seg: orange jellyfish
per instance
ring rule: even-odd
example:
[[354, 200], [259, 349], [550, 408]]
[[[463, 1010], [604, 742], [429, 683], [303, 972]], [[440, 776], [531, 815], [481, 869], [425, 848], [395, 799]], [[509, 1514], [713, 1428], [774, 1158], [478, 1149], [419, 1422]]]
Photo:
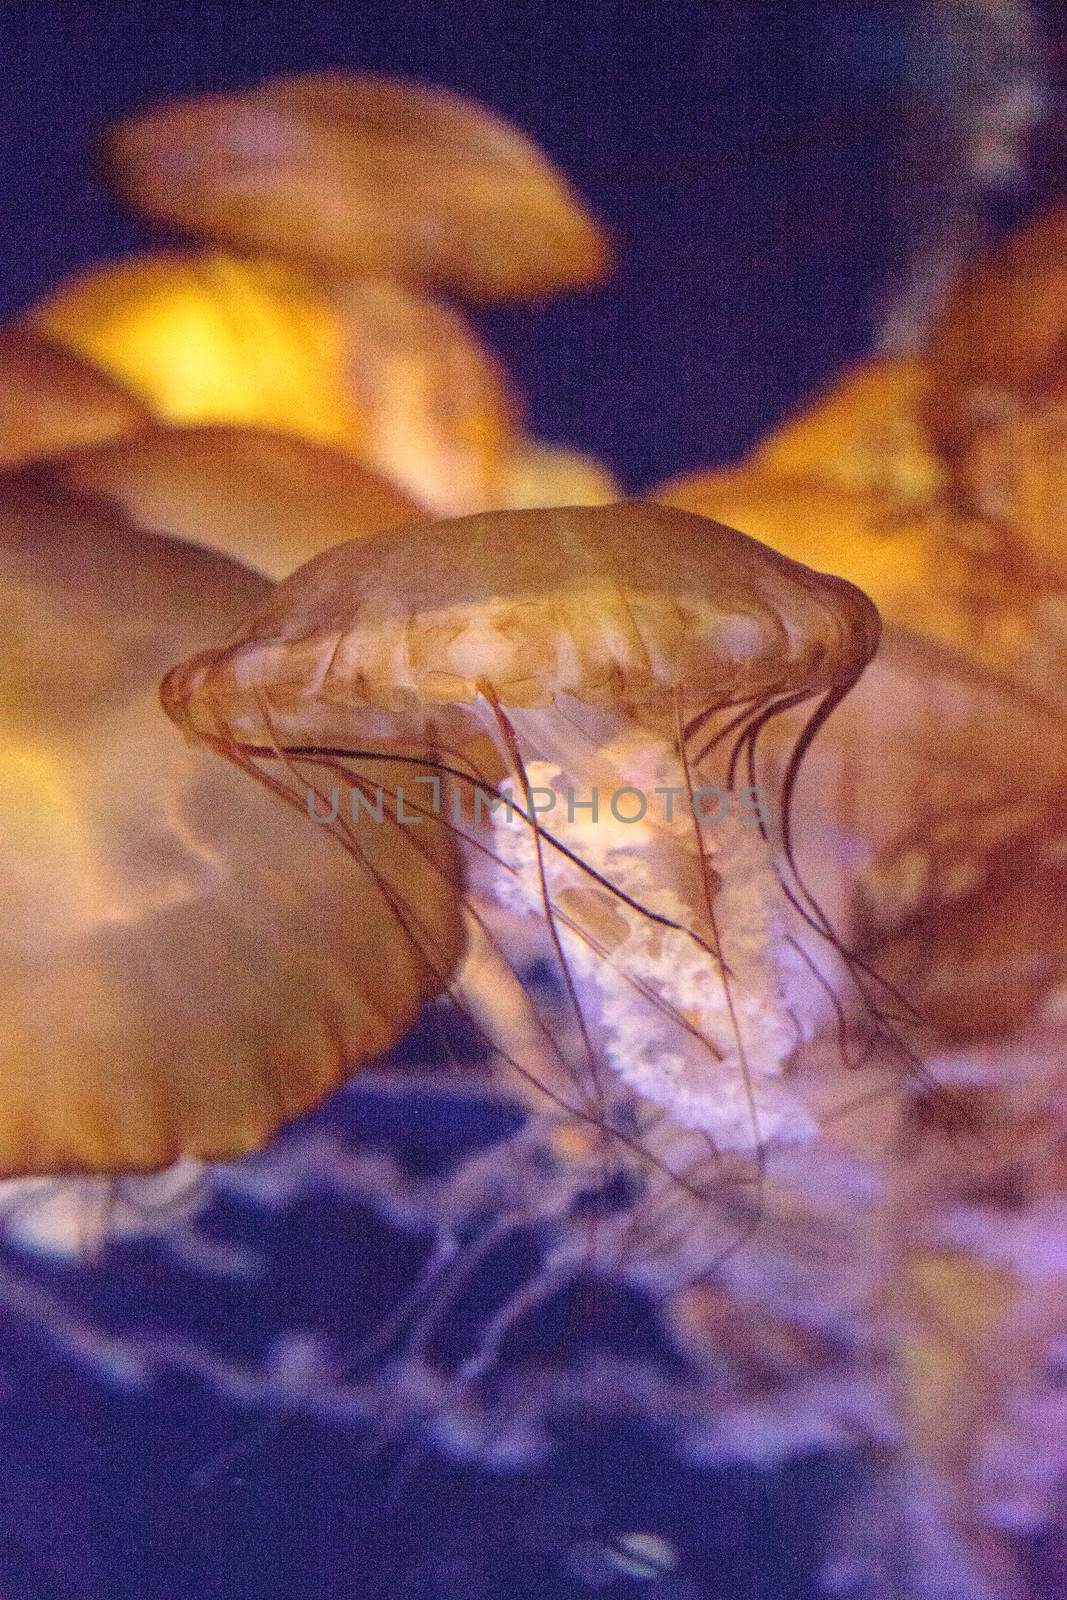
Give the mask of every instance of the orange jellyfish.
[[[788, 800], [797, 765], [815, 730], [855, 682], [878, 644], [878, 614], [859, 590], [790, 562], [730, 529], [660, 508], [631, 505], [485, 516], [401, 530], [335, 548], [293, 574], [225, 647], [197, 656], [166, 679], [163, 702], [177, 723], [269, 782], [328, 796], [348, 849], [359, 849], [360, 831], [335, 786], [350, 761], [403, 756], [426, 786], [422, 809], [439, 808], [469, 841], [472, 919], [485, 928], [484, 904], [540, 919], [570, 997], [578, 1058], [564, 1060], [545, 1094], [583, 1126], [677, 1127], [704, 1140], [704, 1152], [761, 1152], [766, 1143], [807, 1137], [813, 1125], [786, 1071], [804, 1026], [789, 1001], [796, 960], [768, 838], [776, 831], [789, 872]], [[754, 750], [766, 721], [805, 702], [813, 708], [778, 796], [760, 796]]]
[[331, 863], [322, 835], [199, 750], [182, 743], [158, 707], [158, 682], [167, 666], [265, 600], [270, 584], [247, 567], [183, 541], [149, 536], [91, 502], [11, 480], [0, 494], [0, 600], [5, 648], [0, 666], [0, 793], [4, 817], [0, 882], [0, 1071], [3, 1081], [0, 1170], [4, 1175], [113, 1174], [154, 1170], [183, 1157], [225, 1160], [262, 1145], [279, 1124], [316, 1104], [363, 1062], [389, 1045], [447, 981], [462, 945], [451, 834], [426, 823], [414, 848], [387, 807], [358, 859]]
[[948, 300], [932, 336], [929, 359], [933, 378], [927, 414], [928, 427], [950, 467], [952, 495], [960, 510], [985, 523], [990, 553], [1013, 571], [1020, 587], [1027, 584], [1037, 603], [1049, 585], [1062, 590], [1067, 580], [1067, 293], [1067, 207], [1061, 206], [1041, 216], [966, 271]]
[[255, 566], [271, 578], [279, 578], [329, 545], [416, 519], [420, 509], [399, 490], [341, 452], [288, 435], [237, 427], [162, 428], [155, 425], [131, 440], [72, 452], [34, 469], [33, 480], [103, 500], [142, 532], [168, 535], [219, 550]]
[[22, 328], [10, 327], [0, 330], [0, 467], [7, 467], [138, 432], [150, 422], [149, 414], [134, 395], [98, 368], [51, 341]]
[[457, 310], [387, 280], [327, 284], [286, 262], [207, 255], [150, 255], [87, 272], [61, 285], [31, 312], [31, 322], [49, 337], [87, 357], [137, 392], [158, 419], [175, 425], [232, 424], [287, 432], [345, 451], [432, 510], [453, 515], [500, 501], [507, 462], [518, 441], [519, 408], [501, 368]]
[[447, 90], [378, 77], [323, 73], [269, 81], [253, 89], [180, 102], [137, 115], [111, 131], [106, 148], [108, 170], [125, 196], [149, 216], [243, 251], [297, 260], [344, 278], [376, 277], [449, 290], [476, 301], [541, 296], [598, 279], [607, 267], [605, 239], [564, 179], [529, 139], [494, 114]]
[[926, 433], [924, 412], [931, 380], [919, 357], [874, 357], [845, 372], [829, 388], [780, 424], [762, 440], [745, 463], [754, 471], [774, 478], [814, 478], [849, 490], [878, 496], [900, 507], [922, 506], [938, 497], [944, 470]]

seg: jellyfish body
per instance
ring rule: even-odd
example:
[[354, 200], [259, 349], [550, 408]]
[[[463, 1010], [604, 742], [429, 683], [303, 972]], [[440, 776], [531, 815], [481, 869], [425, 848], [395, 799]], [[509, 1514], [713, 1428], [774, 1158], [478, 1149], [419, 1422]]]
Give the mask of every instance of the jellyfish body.
[[925, 432], [923, 414], [931, 381], [924, 364], [917, 357], [883, 357], [871, 359], [844, 373], [835, 383], [764, 437], [747, 462], [753, 471], [773, 477], [815, 479], [855, 492], [879, 496], [899, 506], [922, 506], [937, 497], [944, 471]]
[[[295, 573], [230, 646], [193, 661], [166, 681], [164, 703], [180, 724], [237, 756], [283, 750], [301, 773], [360, 751], [399, 752], [424, 765], [435, 760], [493, 816], [487, 893], [513, 910], [542, 916], [567, 984], [583, 984], [600, 1021], [603, 1053], [616, 1078], [680, 1125], [750, 1151], [775, 1134], [787, 1139], [809, 1132], [807, 1119], [781, 1078], [798, 1036], [786, 995], [786, 938], [771, 853], [758, 815], [731, 813], [739, 768], [766, 717], [806, 699], [826, 711], [855, 681], [878, 642], [877, 612], [856, 589], [789, 562], [727, 528], [657, 508], [623, 506], [464, 519], [342, 546]], [[588, 1116], [602, 1091], [593, 1058], [577, 1089]]]
[[102, 500], [142, 532], [168, 535], [222, 551], [277, 579], [329, 545], [416, 519], [420, 508], [393, 485], [338, 451], [289, 435], [236, 427], [152, 428], [130, 440], [72, 452], [34, 470], [34, 481]]
[[237, 259], [216, 254], [150, 255], [84, 274], [65, 283], [32, 313], [32, 322], [54, 340], [91, 359], [137, 393], [160, 421], [176, 425], [237, 425], [284, 432], [343, 451], [433, 511], [455, 515], [501, 502], [503, 476], [518, 441], [518, 407], [499, 364], [458, 311], [393, 281], [324, 282], [284, 261]]
[[133, 117], [110, 133], [107, 147], [108, 169], [124, 194], [148, 215], [242, 250], [301, 261], [346, 277], [376, 277], [457, 291], [476, 300], [533, 296], [592, 281], [603, 274], [608, 253], [603, 237], [567, 184], [530, 140], [489, 111], [446, 90], [379, 77], [323, 73], [269, 81], [251, 90], [179, 102]]
[[0, 467], [6, 468], [138, 432], [150, 422], [149, 414], [135, 396], [103, 371], [52, 341], [24, 329], [11, 327], [0, 330]]
[[225, 1159], [262, 1144], [278, 1124], [318, 1102], [360, 1063], [387, 1046], [445, 981], [462, 945], [451, 839], [445, 830], [425, 827], [415, 855], [387, 821], [369, 837], [363, 859], [332, 875], [322, 870], [323, 839], [204, 754], [181, 744], [158, 707], [157, 684], [166, 666], [215, 631], [229, 628], [270, 590], [266, 580], [244, 566], [185, 542], [147, 536], [88, 502], [15, 481], [3, 486], [0, 552], [5, 649], [0, 671], [0, 760], [4, 813], [0, 956], [4, 976], [0, 1047], [4, 1110], [0, 1123], [0, 1169], [5, 1175], [151, 1171], [183, 1156]]

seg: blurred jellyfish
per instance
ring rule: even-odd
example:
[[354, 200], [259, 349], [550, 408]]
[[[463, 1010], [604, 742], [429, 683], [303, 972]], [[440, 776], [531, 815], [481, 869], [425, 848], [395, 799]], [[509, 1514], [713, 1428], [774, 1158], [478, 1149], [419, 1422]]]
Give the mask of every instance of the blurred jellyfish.
[[[324, 839], [176, 737], [158, 707], [157, 684], [166, 665], [264, 599], [268, 582], [244, 566], [185, 542], [153, 537], [85, 501], [12, 479], [3, 485], [0, 554], [5, 650], [0, 669], [0, 785], [3, 807], [0, 1050], [4, 1108], [0, 1123], [0, 1169], [7, 1177], [147, 1173], [182, 1159], [189, 1180], [199, 1162], [233, 1158], [264, 1143], [279, 1124], [318, 1103], [359, 1065], [388, 1046], [446, 980], [461, 946], [453, 847], [446, 829], [427, 824], [414, 853], [392, 820], [373, 832], [362, 857], [328, 874]], [[49, 1190], [50, 1215], [41, 1226], [54, 1244], [78, 1230], [69, 1208]], [[43, 1194], [39, 1185], [5, 1190], [6, 1208], [21, 1216]], [[169, 1178], [150, 1185], [144, 1202], [170, 1207], [182, 1186]], [[74, 1209], [83, 1225], [96, 1207], [107, 1230], [107, 1196], [90, 1184], [97, 1199]], [[134, 1189], [115, 1195], [116, 1209], [132, 1217]]]
[[218, 246], [287, 264], [289, 279], [275, 278], [282, 296], [308, 308], [317, 299], [317, 322], [332, 318], [341, 338], [340, 364], [333, 339], [327, 382], [346, 391], [348, 446], [443, 516], [514, 504], [509, 488], [520, 443], [517, 406], [497, 362], [456, 310], [435, 296], [442, 290], [477, 300], [536, 298], [602, 277], [609, 257], [603, 235], [564, 180], [530, 141], [486, 110], [447, 92], [382, 79], [323, 74], [268, 82], [251, 91], [177, 103], [131, 119], [108, 137], [108, 167], [123, 193], [144, 210]]
[[140, 395], [155, 416], [169, 423], [235, 423], [288, 432], [343, 448], [357, 435], [344, 382], [344, 333], [336, 316], [315, 285], [281, 262], [232, 259], [222, 255], [152, 254], [94, 269], [66, 281], [28, 315], [31, 326], [94, 362]]
[[763, 439], [748, 459], [753, 471], [775, 478], [824, 480], [845, 489], [877, 497], [899, 507], [923, 506], [938, 496], [944, 471], [926, 435], [922, 413], [930, 379], [918, 357], [882, 357], [866, 360], [847, 372]]
[[0, 466], [4, 468], [132, 434], [147, 426], [151, 418], [133, 394], [102, 371], [47, 339], [23, 329], [10, 327], [0, 330]]
[[[455, 515], [561, 495], [560, 466], [536, 487], [513, 389], [490, 351], [456, 309], [435, 296], [441, 289], [479, 300], [536, 297], [598, 279], [607, 268], [607, 243], [566, 183], [528, 140], [481, 108], [448, 93], [374, 78], [315, 75], [271, 82], [249, 92], [182, 102], [133, 118], [109, 136], [109, 168], [123, 192], [151, 214], [237, 253], [150, 257], [84, 276], [61, 289], [33, 313], [34, 323], [130, 383], [167, 422], [237, 422], [290, 431], [346, 449], [439, 515]], [[604, 487], [581, 474], [580, 501], [605, 499]]]
[[1011, 570], [1017, 586], [1038, 604], [1048, 586], [1062, 590], [1067, 578], [1067, 251], [1067, 206], [1045, 213], [968, 269], [949, 297], [931, 336], [930, 358], [932, 380], [928, 412], [928, 427], [951, 467], [954, 497], [963, 511], [978, 517], [987, 529], [990, 555]]
[[347, 454], [288, 435], [235, 427], [152, 428], [130, 440], [66, 454], [33, 471], [34, 481], [103, 500], [141, 532], [170, 535], [218, 550], [253, 565], [272, 578], [280, 578], [328, 545], [419, 518], [419, 507], [392, 484], [354, 462]]
[[450, 291], [475, 301], [541, 296], [596, 280], [606, 271], [607, 249], [602, 235], [566, 182], [530, 140], [490, 111], [447, 90], [380, 77], [322, 73], [267, 81], [254, 89], [179, 102], [135, 116], [112, 131], [107, 142], [108, 170], [124, 194], [148, 215], [231, 247], [300, 261], [345, 278], [382, 278]]

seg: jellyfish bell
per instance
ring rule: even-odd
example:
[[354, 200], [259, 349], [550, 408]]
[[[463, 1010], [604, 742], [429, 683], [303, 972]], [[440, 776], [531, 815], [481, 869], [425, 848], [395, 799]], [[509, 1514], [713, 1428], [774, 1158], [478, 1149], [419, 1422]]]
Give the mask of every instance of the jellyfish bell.
[[[742, 1150], [809, 1133], [809, 1120], [782, 1076], [798, 1037], [783, 990], [786, 936], [776, 920], [784, 903], [760, 818], [737, 813], [738, 774], [769, 715], [807, 700], [819, 721], [855, 682], [878, 644], [878, 613], [858, 589], [797, 565], [730, 529], [664, 508], [628, 505], [482, 516], [394, 532], [328, 551], [291, 576], [230, 642], [170, 673], [163, 702], [178, 724], [237, 759], [269, 767], [280, 752], [302, 783], [322, 764], [373, 751], [437, 765], [452, 784], [473, 844], [470, 870], [486, 897], [543, 920], [586, 1043], [585, 1007], [599, 1014], [602, 1054], [632, 1103], [722, 1145]], [[568, 1088], [594, 1106], [608, 1091], [590, 1044], [584, 1073], [573, 1072]]]
[[364, 1061], [389, 1045], [444, 983], [461, 947], [453, 846], [447, 831], [425, 825], [416, 853], [389, 822], [368, 831], [362, 856], [324, 869], [322, 836], [201, 751], [183, 744], [158, 708], [158, 683], [168, 665], [263, 601], [270, 585], [252, 569], [186, 542], [143, 534], [100, 505], [14, 479], [3, 484], [0, 550], [6, 645], [0, 669], [0, 790], [3, 806], [0, 943], [5, 998], [0, 1014], [0, 1066], [4, 1087], [0, 1134], [0, 1170], [6, 1175], [112, 1174], [157, 1170], [180, 1158], [231, 1159], [264, 1143], [279, 1124], [318, 1103]]
[[148, 425], [149, 415], [135, 395], [94, 365], [40, 335], [18, 327], [0, 329], [0, 467], [4, 468], [131, 434]]
[[595, 281], [604, 274], [608, 249], [601, 233], [563, 178], [529, 139], [490, 111], [444, 89], [368, 75], [321, 73], [267, 81], [253, 89], [181, 101], [134, 116], [111, 131], [105, 147], [108, 172], [127, 199], [150, 216], [233, 248], [301, 261], [344, 277], [379, 277], [449, 289], [477, 301], [535, 296]]
[[923, 414], [931, 379], [924, 364], [916, 357], [882, 356], [859, 363], [764, 438], [748, 460], [752, 470], [774, 477], [818, 479], [851, 491], [877, 495], [899, 506], [922, 505], [938, 497], [944, 470], [926, 434]]
[[928, 430], [947, 460], [955, 464], [967, 451], [973, 438], [991, 421], [1030, 406], [1062, 378], [1067, 357], [1067, 206], [1059, 205], [1041, 215], [970, 266], [950, 294], [930, 337], [928, 357], [932, 378], [926, 414]]
[[218, 550], [254, 566], [271, 578], [280, 578], [330, 544], [417, 519], [420, 508], [391, 483], [355, 462], [345, 453], [289, 435], [259, 429], [216, 426], [176, 428], [152, 427], [130, 440], [72, 452], [33, 470], [33, 481], [103, 501], [143, 533], [169, 535]]
[[84, 355], [136, 391], [159, 421], [178, 426], [230, 425], [288, 433], [343, 451], [430, 510], [455, 515], [497, 504], [503, 496], [502, 480], [519, 438], [519, 407], [499, 364], [457, 310], [397, 283], [381, 280], [326, 285], [286, 262], [160, 253], [96, 269], [61, 284], [32, 314], [33, 323], [58, 342]]
[[157, 418], [173, 424], [206, 423], [242, 424], [281, 430], [344, 447], [353, 432], [343, 383], [344, 335], [340, 323], [316, 287], [283, 262], [235, 260], [217, 253], [196, 255], [175, 252], [146, 255], [92, 269], [64, 281], [28, 314], [29, 326], [93, 362], [134, 391]]
[[381, 277], [335, 286], [330, 297], [345, 331], [345, 379], [355, 415], [366, 418], [364, 458], [436, 514], [454, 516], [500, 506], [505, 496], [505, 477], [519, 442], [520, 405], [500, 364], [456, 308]]

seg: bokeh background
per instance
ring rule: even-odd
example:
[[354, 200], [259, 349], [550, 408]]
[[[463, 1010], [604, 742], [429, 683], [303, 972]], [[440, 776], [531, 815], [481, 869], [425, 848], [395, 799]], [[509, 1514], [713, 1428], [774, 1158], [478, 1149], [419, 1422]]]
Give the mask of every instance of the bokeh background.
[[[42, 3], [8, 0], [2, 11], [3, 239], [0, 312], [15, 311], [81, 265], [131, 252], [148, 237], [94, 177], [88, 156], [101, 125], [151, 101], [251, 83], [267, 75], [331, 66], [425, 78], [466, 93], [515, 120], [560, 163], [608, 223], [617, 245], [619, 270], [606, 288], [532, 310], [495, 313], [481, 324], [520, 380], [538, 432], [606, 456], [628, 488], [641, 487], [674, 471], [732, 460], [821, 381], [869, 349], [904, 265], [903, 108], [913, 89], [907, 33], [918, 6], [902, 0], [639, 4], [593, 0], [511, 6], [473, 3], [251, 4]], [[1038, 156], [1030, 185], [1004, 196], [1002, 223], [1025, 211], [1049, 176]], [[1058, 8], [1041, 0], [1050, 25]]]

